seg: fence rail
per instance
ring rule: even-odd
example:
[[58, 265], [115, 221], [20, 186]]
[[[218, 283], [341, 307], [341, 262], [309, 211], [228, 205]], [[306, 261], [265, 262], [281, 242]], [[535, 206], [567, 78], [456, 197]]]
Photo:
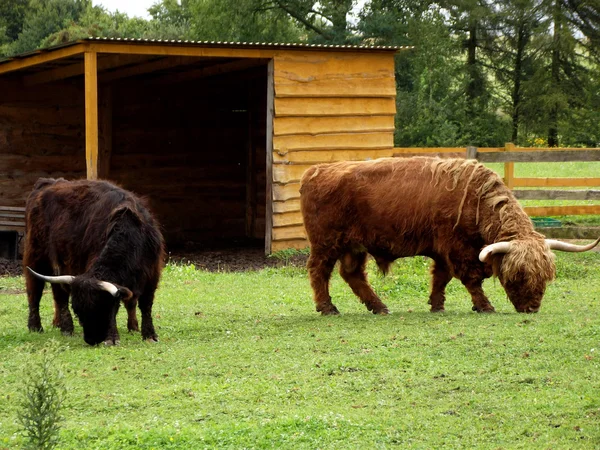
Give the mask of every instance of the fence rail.
[[[488, 163], [504, 163], [504, 182], [513, 192], [518, 199], [525, 200], [600, 200], [600, 190], [516, 189], [516, 187], [529, 188], [578, 187], [600, 187], [600, 178], [550, 178], [546, 177], [530, 178], [518, 178], [514, 176], [514, 162], [556, 162], [579, 161], [585, 162], [600, 161], [600, 149], [550, 148], [525, 148], [515, 147], [513, 143], [508, 143], [503, 147], [496, 147], [478, 148], [474, 147], [458, 148], [394, 148], [394, 157], [423, 156], [438, 156], [443, 158], [460, 157]], [[600, 205], [566, 205], [560, 206], [524, 207], [525, 211], [531, 216], [593, 215], [600, 214]]]

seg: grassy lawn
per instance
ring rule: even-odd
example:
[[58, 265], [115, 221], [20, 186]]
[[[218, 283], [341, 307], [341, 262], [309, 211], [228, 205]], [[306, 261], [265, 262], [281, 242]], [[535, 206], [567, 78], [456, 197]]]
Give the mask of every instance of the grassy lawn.
[[549, 287], [540, 313], [533, 315], [516, 314], [497, 281], [487, 280], [485, 288], [498, 313], [487, 316], [471, 312], [469, 295], [455, 279], [448, 287], [447, 313], [428, 313], [429, 261], [420, 257], [399, 261], [390, 275], [383, 278], [370, 266], [372, 283], [393, 312], [389, 317], [372, 316], [358, 301], [336, 273], [332, 282], [332, 297], [343, 315], [323, 318], [314, 311], [309, 284], [304, 268], [287, 267], [246, 273], [210, 273], [195, 270], [192, 266], [167, 266], [154, 309], [160, 342], [152, 345], [125, 331], [126, 315], [122, 309], [118, 317], [122, 340], [119, 347], [88, 347], [83, 341], [79, 326], [74, 337], [65, 337], [50, 326], [52, 316], [50, 291], [42, 298], [42, 320], [47, 332], [37, 335], [27, 332], [27, 303], [22, 278], [0, 278], [0, 448], [20, 448], [24, 440], [17, 434], [16, 413], [23, 371], [51, 338], [62, 346], [55, 363], [63, 368], [68, 393], [59, 449], [326, 448], [577, 449], [600, 448], [600, 253], [558, 254], [558, 280]]

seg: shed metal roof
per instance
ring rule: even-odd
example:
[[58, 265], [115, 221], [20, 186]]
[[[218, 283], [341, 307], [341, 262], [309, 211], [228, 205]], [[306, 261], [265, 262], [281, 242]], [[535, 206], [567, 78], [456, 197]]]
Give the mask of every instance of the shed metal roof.
[[88, 37], [88, 38], [72, 41], [0, 59], [0, 65], [17, 59], [21, 59], [40, 54], [84, 43], [94, 43], [98, 42], [107, 43], [123, 43], [139, 45], [154, 45], [179, 46], [235, 48], [262, 49], [291, 49], [314, 50], [343, 51], [391, 51], [396, 52], [401, 50], [415, 48], [411, 46], [346, 45], [315, 44], [299, 43], [277, 43], [210, 41], [176, 40], [146, 39], [112, 38], [100, 37]]

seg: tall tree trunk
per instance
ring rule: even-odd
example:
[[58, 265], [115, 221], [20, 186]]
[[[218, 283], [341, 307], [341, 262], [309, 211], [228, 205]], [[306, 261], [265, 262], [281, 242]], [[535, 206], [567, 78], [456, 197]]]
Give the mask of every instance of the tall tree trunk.
[[511, 142], [517, 143], [519, 130], [521, 94], [521, 83], [523, 75], [522, 70], [525, 46], [527, 42], [525, 24], [521, 21], [518, 26], [517, 34], [517, 49], [515, 61], [513, 85], [512, 100], [512, 133]]
[[556, 0], [554, 4], [553, 16], [554, 26], [554, 30], [551, 67], [551, 86], [550, 93], [553, 97], [549, 114], [548, 143], [549, 147], [556, 147], [559, 145], [558, 132], [558, 119], [559, 109], [557, 95], [560, 90], [560, 43], [562, 27], [561, 8], [560, 1]]
[[471, 18], [469, 22], [469, 37], [467, 41], [467, 71], [469, 79], [468, 80], [466, 89], [467, 103], [467, 115], [469, 119], [473, 119], [475, 112], [475, 102], [479, 92], [479, 76], [477, 66], [476, 54], [477, 44], [477, 22], [475, 19]]

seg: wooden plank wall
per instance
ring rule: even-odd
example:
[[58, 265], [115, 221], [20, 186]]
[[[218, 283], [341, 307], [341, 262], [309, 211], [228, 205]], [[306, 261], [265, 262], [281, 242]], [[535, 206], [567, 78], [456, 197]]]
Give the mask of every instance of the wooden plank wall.
[[195, 80], [188, 83], [145, 86], [144, 80], [112, 85], [113, 97], [112, 126], [113, 134], [109, 176], [125, 187], [147, 197], [162, 226], [167, 242], [171, 248], [193, 243], [203, 246], [234, 245], [248, 238], [258, 237], [263, 241], [265, 232], [265, 184], [266, 150], [265, 145], [266, 69], [260, 68], [250, 73], [240, 74], [240, 78]]
[[0, 205], [7, 206], [22, 207], [36, 180], [41, 177], [62, 177], [69, 179], [86, 178], [84, 134], [85, 133], [83, 88], [82, 83], [54, 83], [51, 90], [44, 86], [23, 88], [17, 81], [2, 79], [0, 83]]
[[301, 218], [299, 189], [301, 176], [308, 167], [318, 163], [345, 160], [365, 160], [393, 155], [393, 143], [396, 89], [394, 71], [394, 55], [390, 53], [363, 53], [359, 54], [328, 52], [286, 52], [274, 58], [275, 109], [273, 149], [273, 185], [272, 189], [273, 209], [272, 252], [288, 248], [303, 248], [308, 245]]

